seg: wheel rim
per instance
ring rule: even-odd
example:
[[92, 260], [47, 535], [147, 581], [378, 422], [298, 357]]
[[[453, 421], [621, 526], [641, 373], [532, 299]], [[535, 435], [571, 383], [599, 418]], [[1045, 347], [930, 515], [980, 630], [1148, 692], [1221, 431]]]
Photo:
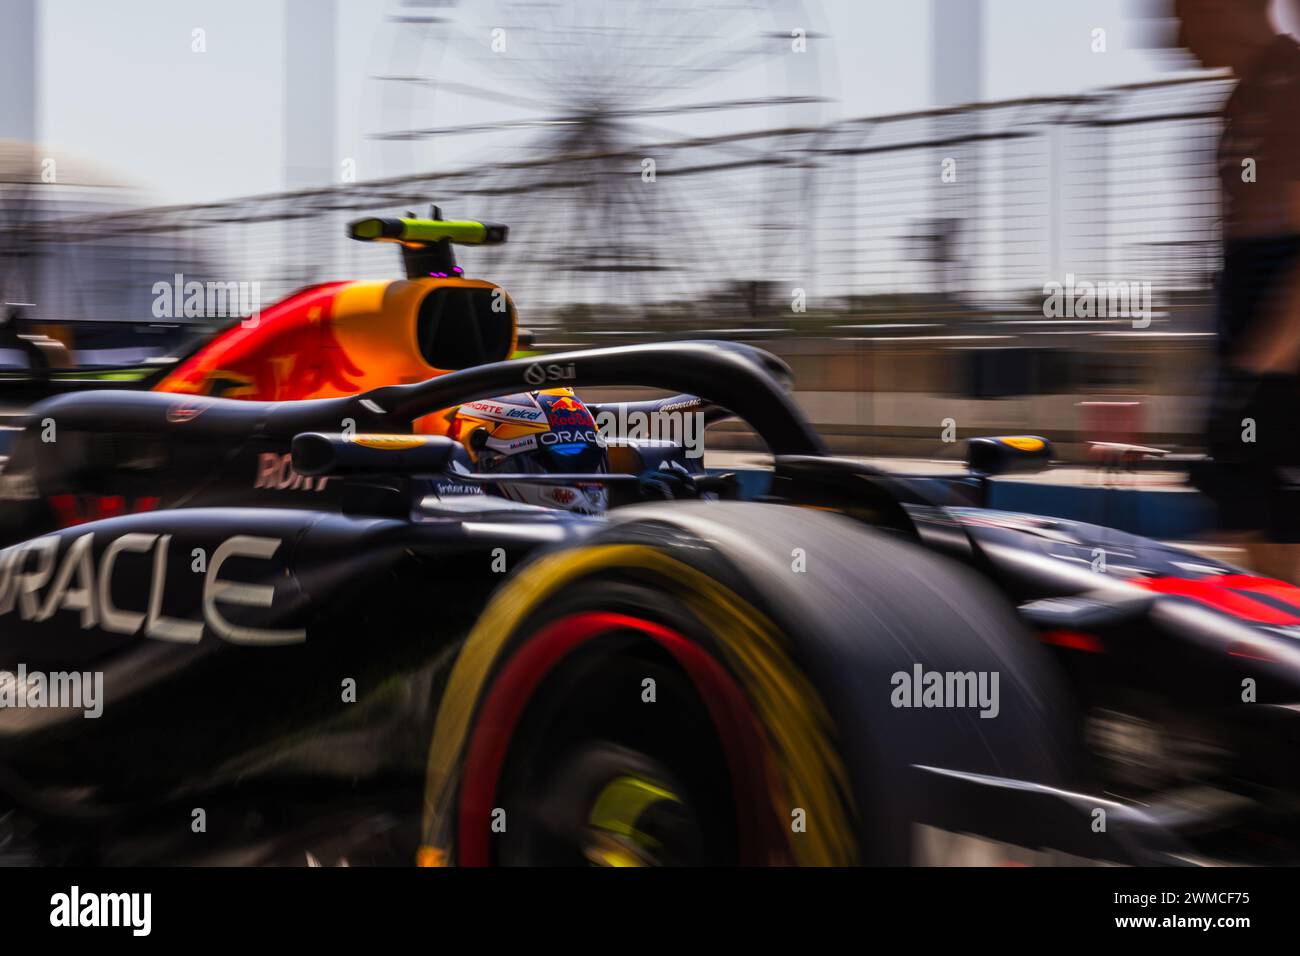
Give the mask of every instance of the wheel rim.
[[[497, 788], [515, 727], [539, 686], [561, 661], [584, 644], [617, 631], [649, 638], [668, 651], [683, 669], [710, 716], [721, 742], [730, 774], [742, 864], [789, 859], [780, 830], [748, 798], [765, 791], [769, 775], [757, 723], [737, 684], [701, 647], [678, 632], [654, 622], [622, 614], [587, 611], [553, 621], [524, 641], [498, 674], [486, 696], [467, 747], [458, 800], [457, 857], [461, 865], [479, 866], [492, 864], [492, 819]], [[631, 790], [643, 797], [658, 790], [664, 795], [644, 802], [640, 809], [678, 807], [688, 816], [693, 812], [666, 773], [633, 769], [620, 775], [633, 779], [608, 794], [600, 812], [606, 825], [594, 825], [590, 815], [597, 813], [599, 799], [582, 804], [586, 809], [585, 831], [593, 846], [583, 848], [583, 856], [602, 865], [638, 865], [656, 860], [654, 849], [617, 832], [633, 825], [625, 818], [636, 801], [613, 801], [614, 796], [628, 797]]]

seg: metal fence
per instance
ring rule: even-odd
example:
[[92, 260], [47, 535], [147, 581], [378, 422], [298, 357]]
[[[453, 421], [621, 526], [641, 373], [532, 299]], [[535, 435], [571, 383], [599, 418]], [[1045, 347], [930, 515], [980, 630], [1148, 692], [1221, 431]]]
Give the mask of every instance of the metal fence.
[[171, 278], [176, 260], [206, 279], [260, 282], [264, 303], [314, 280], [393, 275], [399, 266], [390, 248], [347, 241], [343, 224], [360, 215], [395, 214], [436, 201], [448, 216], [506, 221], [512, 234], [507, 246], [462, 253], [468, 273], [489, 277], [510, 289], [528, 325], [581, 331], [647, 332], [647, 316], [673, 327], [726, 331], [763, 325], [797, 331], [847, 315], [871, 318], [924, 308], [933, 315], [976, 316], [1039, 308], [1043, 284], [1066, 276], [1150, 281], [1158, 297], [1203, 295], [1218, 261], [1218, 204], [1214, 147], [1227, 80], [1197, 79], [1109, 89], [1085, 96], [1031, 99], [838, 123], [653, 144], [633, 150], [540, 157], [529, 162], [493, 163], [417, 176], [200, 205], [84, 213], [65, 186], [0, 172], [0, 251], [6, 288], [35, 289], [34, 318], [146, 320], [151, 282]]

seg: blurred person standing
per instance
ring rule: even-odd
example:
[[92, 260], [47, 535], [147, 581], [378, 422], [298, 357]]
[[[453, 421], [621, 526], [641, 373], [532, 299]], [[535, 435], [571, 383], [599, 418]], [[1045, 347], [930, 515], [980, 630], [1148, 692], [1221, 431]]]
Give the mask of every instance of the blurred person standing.
[[1178, 43], [1209, 68], [1230, 68], [1239, 82], [1225, 105], [1218, 157], [1222, 195], [1224, 251], [1216, 304], [1218, 370], [1207, 425], [1206, 445], [1213, 460], [1193, 473], [1193, 482], [1217, 503], [1220, 528], [1245, 548], [1255, 571], [1295, 581], [1300, 547], [1300, 341], [1300, 44], [1275, 30], [1269, 15], [1270, 0], [1174, 0], [1180, 27]]

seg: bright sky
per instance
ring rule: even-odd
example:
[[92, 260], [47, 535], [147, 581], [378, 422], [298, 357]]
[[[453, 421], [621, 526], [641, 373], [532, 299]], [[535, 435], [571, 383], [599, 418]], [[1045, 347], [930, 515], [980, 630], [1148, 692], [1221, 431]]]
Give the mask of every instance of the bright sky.
[[[45, 0], [42, 6], [41, 128], [48, 147], [88, 158], [124, 182], [140, 187], [152, 202], [190, 202], [276, 191], [284, 186], [281, 142], [283, 13], [282, 0]], [[1152, 53], [1136, 48], [1135, 24], [1128, 16], [1133, 0], [986, 0], [984, 100], [1071, 92], [1162, 77]], [[836, 101], [823, 109], [822, 118], [867, 116], [929, 107], [930, 4], [922, 0], [811, 0], [802, 6], [821, 11], [808, 26], [827, 38], [812, 43], [817, 69], [798, 80]], [[376, 123], [376, 73], [403, 69], [410, 59], [396, 39], [399, 32], [386, 17], [398, 0], [338, 0], [337, 157], [357, 157], [359, 178], [396, 173], [365, 134]], [[656, 118], [658, 128], [691, 136], [718, 119], [707, 115], [688, 122], [669, 116]], [[728, 90], [724, 83], [712, 98], [769, 93], [777, 81], [767, 78], [767, 89]], [[1093, 29], [1107, 30], [1107, 53], [1095, 55], [1090, 48]], [[463, 108], [438, 117], [439, 123], [466, 123], [476, 118]], [[206, 53], [191, 51], [193, 29], [206, 30]], [[426, 53], [421, 68], [432, 73], [439, 64]], [[512, 92], [525, 97], [533, 91], [517, 87]]]

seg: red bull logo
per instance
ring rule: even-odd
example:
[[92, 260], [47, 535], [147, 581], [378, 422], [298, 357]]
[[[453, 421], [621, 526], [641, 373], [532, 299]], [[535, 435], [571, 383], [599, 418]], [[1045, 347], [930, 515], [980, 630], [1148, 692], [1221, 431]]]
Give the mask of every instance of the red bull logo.
[[588, 410], [580, 401], [568, 396], [561, 396], [550, 402], [547, 415], [549, 424], [553, 428], [568, 427], [572, 428], [593, 429], [595, 425], [593, 418]]

